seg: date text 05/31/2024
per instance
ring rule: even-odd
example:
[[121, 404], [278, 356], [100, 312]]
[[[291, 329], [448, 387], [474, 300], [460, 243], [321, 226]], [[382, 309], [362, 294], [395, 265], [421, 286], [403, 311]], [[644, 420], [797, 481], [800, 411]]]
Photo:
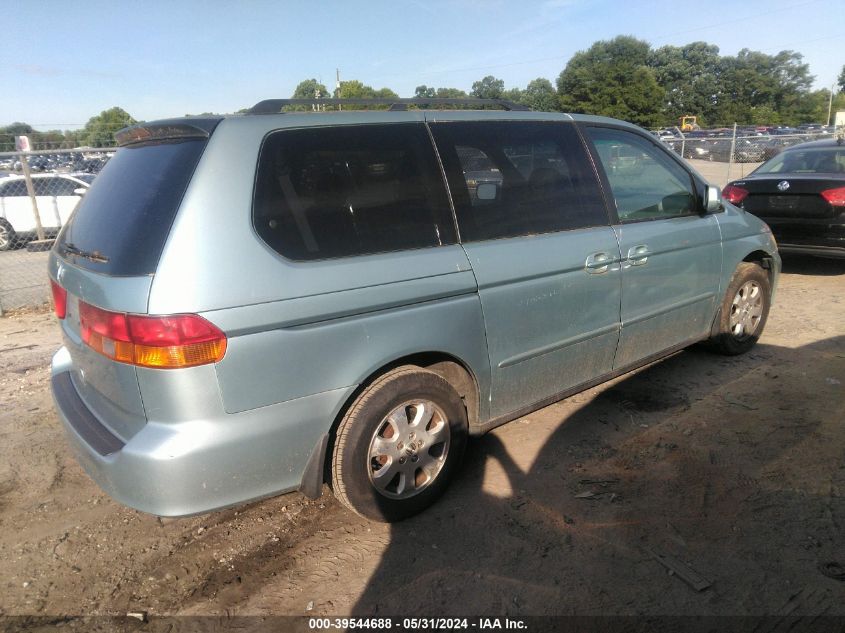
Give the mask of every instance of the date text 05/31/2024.
[[311, 630], [329, 630], [333, 629], [348, 630], [356, 629], [379, 630], [389, 630], [394, 628], [404, 630], [523, 630], [527, 628], [526, 623], [520, 619], [500, 618], [496, 617], [488, 618], [480, 617], [471, 619], [465, 618], [404, 618], [400, 620], [391, 618], [309, 618], [308, 625]]

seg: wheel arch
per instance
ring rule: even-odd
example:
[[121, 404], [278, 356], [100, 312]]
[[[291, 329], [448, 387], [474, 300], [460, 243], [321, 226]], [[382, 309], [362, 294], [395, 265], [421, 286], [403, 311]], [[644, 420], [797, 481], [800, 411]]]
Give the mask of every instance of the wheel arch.
[[773, 263], [774, 259], [771, 254], [763, 250], [755, 250], [746, 255], [741, 262], [755, 263], [761, 266], [766, 271], [769, 278], [770, 285], [774, 285], [774, 279], [775, 271]]
[[[760, 266], [767, 274], [771, 288], [774, 289], [776, 272], [774, 262], [774, 258], [772, 254], [762, 249], [756, 249], [746, 254], [736, 265], [730, 272], [730, 276], [726, 278], [725, 285], [725, 291], [742, 263], [754, 263]], [[711, 326], [710, 335], [712, 337], [716, 336], [719, 331], [722, 308], [721, 300], [717, 305]]]
[[348, 397], [339, 410], [328, 432], [328, 441], [322, 461], [323, 482], [331, 482], [330, 466], [338, 427], [349, 409], [363, 391], [382, 375], [398, 367], [408, 365], [427, 369], [441, 376], [455, 388], [466, 408], [469, 428], [480, 424], [480, 390], [477, 376], [468, 363], [452, 354], [440, 351], [424, 351], [403, 356], [383, 364], [368, 374]]

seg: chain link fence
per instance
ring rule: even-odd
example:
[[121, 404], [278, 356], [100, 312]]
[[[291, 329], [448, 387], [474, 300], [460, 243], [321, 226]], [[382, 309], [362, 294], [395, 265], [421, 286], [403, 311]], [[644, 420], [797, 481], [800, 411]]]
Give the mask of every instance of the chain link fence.
[[[108, 147], [61, 149], [62, 141], [42, 141], [36, 144], [37, 150], [28, 152], [0, 151], [0, 312], [43, 304], [49, 302], [49, 286], [46, 273], [47, 250], [90, 184], [116, 150]], [[801, 130], [764, 128], [734, 128], [683, 132], [677, 128], [657, 130], [653, 133], [671, 149], [688, 160], [712, 163], [696, 163], [697, 168], [712, 182], [724, 185], [730, 180], [746, 175], [760, 164], [795, 144], [834, 137], [834, 128], [817, 126]], [[0, 150], [14, 144], [14, 137], [5, 140], [0, 134]]]
[[683, 132], [677, 128], [657, 130], [653, 132], [667, 146], [687, 160], [698, 160], [725, 164], [724, 177], [717, 180], [726, 182], [732, 179], [745, 176], [760, 164], [772, 158], [786, 148], [798, 144], [816, 140], [833, 139], [836, 130], [831, 126], [813, 126], [800, 130], [788, 128], [740, 128], [735, 126], [728, 129], [702, 130]]
[[49, 286], [46, 273], [47, 251], [55, 237], [99, 172], [113, 154], [114, 148], [77, 148], [61, 150], [53, 149], [28, 152], [0, 152], [0, 315], [3, 311], [44, 304], [49, 301]]

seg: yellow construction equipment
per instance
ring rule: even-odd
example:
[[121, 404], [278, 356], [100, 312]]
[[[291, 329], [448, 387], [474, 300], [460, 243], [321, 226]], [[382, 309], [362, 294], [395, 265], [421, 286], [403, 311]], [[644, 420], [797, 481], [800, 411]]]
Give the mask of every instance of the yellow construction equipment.
[[680, 124], [680, 128], [682, 132], [692, 131], [700, 129], [700, 127], [697, 122], [697, 116], [687, 115], [679, 118]]

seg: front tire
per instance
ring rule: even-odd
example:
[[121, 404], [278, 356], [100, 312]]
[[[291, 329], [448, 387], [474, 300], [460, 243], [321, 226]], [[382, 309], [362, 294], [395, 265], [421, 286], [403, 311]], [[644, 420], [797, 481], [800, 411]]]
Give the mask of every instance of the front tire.
[[771, 285], [767, 272], [756, 263], [743, 262], [737, 268], [725, 294], [722, 305], [719, 322], [719, 332], [710, 339], [716, 350], [725, 355], [738, 355], [749, 351], [757, 342], [765, 326], [771, 302]]
[[332, 458], [332, 486], [335, 496], [350, 509], [368, 519], [386, 522], [399, 521], [420, 512], [435, 502], [445, 490], [459, 465], [465, 448], [468, 428], [466, 410], [461, 399], [451, 384], [438, 374], [415, 366], [403, 366], [384, 374], [367, 387], [356, 399], [343, 418], [338, 428]]

